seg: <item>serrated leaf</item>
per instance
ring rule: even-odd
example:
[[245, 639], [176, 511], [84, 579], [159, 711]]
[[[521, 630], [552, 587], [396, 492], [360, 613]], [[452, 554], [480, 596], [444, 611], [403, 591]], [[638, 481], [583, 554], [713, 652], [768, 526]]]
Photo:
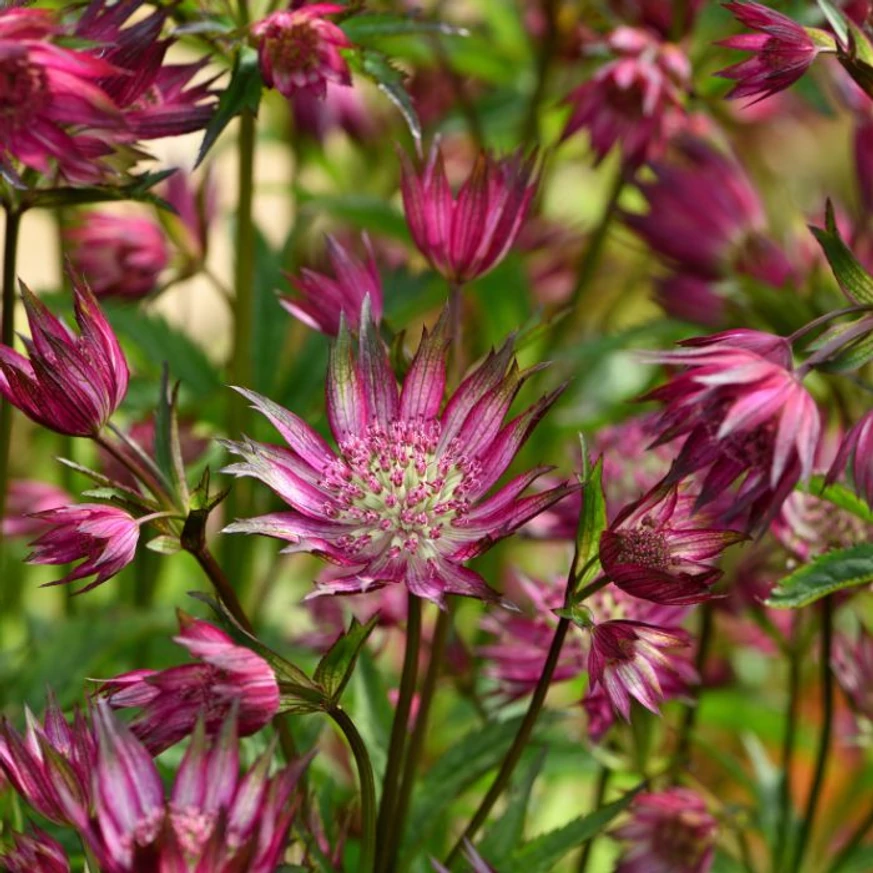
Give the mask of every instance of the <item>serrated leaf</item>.
[[873, 581], [873, 543], [864, 543], [852, 547], [828, 552], [783, 578], [772, 591], [766, 603], [770, 606], [778, 608], [800, 608], [816, 601], [836, 591], [867, 584]]
[[[405, 860], [401, 860], [400, 869], [404, 868], [410, 856], [431, 834], [452, 802], [484, 775], [500, 764], [517, 732], [523, 716], [518, 716], [499, 722], [492, 722], [471, 731], [449, 749], [436, 763], [419, 783], [414, 795], [404, 849]], [[546, 728], [551, 720], [550, 713], [541, 713], [534, 735]]]
[[809, 227], [821, 247], [829, 263], [840, 288], [849, 301], [856, 304], [873, 303], [873, 277], [864, 268], [843, 241], [836, 224], [832, 202], [828, 199], [826, 207], [826, 228]]
[[222, 91], [216, 111], [206, 128], [195, 165], [199, 166], [212, 146], [232, 119], [246, 111], [257, 115], [263, 87], [263, 82], [260, 74], [257, 51], [249, 46], [242, 46], [236, 58], [227, 87]]
[[401, 113], [416, 144], [416, 149], [420, 152], [422, 135], [420, 121], [404, 84], [405, 73], [393, 66], [388, 57], [382, 53], [371, 49], [364, 49], [358, 55], [360, 72], [375, 83], [380, 90], [392, 101]]
[[849, 488], [839, 483], [834, 483], [830, 485], [825, 485], [825, 476], [817, 475], [810, 478], [809, 485], [799, 485], [798, 490], [814, 496], [833, 504], [861, 519], [868, 524], [873, 525], [873, 512], [867, 502]]
[[565, 854], [601, 833], [616, 816], [626, 809], [637, 792], [631, 791], [618, 800], [604, 806], [589, 815], [578, 818], [560, 828], [542, 835], [524, 844], [502, 868], [503, 873], [549, 873]]
[[351, 677], [360, 651], [376, 624], [378, 616], [374, 616], [364, 625], [353, 618], [349, 629], [337, 639], [317, 665], [313, 675], [314, 680], [323, 690], [332, 703], [337, 702]]
[[607, 513], [602, 481], [603, 469], [603, 460], [600, 456], [582, 484], [582, 506], [576, 536], [576, 567], [580, 571], [589, 564], [587, 571], [578, 579], [578, 587], [593, 579], [598, 569], [598, 560], [600, 536], [607, 527]]
[[533, 786], [542, 768], [546, 755], [546, 749], [541, 749], [532, 757], [529, 765], [513, 785], [510, 791], [509, 801], [501, 815], [477, 847], [478, 851], [499, 869], [523, 839], [525, 823]]
[[412, 34], [436, 34], [460, 36], [466, 36], [470, 33], [466, 28], [454, 26], [444, 22], [423, 20], [386, 13], [367, 13], [353, 16], [341, 22], [340, 27], [353, 44], [364, 45], [368, 39], [374, 38]]

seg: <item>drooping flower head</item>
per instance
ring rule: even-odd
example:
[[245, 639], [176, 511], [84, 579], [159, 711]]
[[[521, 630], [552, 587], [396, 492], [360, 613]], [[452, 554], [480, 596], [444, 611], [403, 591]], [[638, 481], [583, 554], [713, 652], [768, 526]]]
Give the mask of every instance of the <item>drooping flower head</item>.
[[611, 833], [625, 845], [615, 873], [708, 873], [712, 866], [718, 827], [717, 821], [707, 810], [703, 799], [690, 789], [675, 787], [656, 793], [639, 794], [634, 798], [630, 810], [630, 819]]
[[288, 312], [310, 327], [335, 337], [339, 331], [342, 317], [353, 330], [359, 329], [362, 308], [365, 298], [369, 297], [371, 314], [377, 325], [381, 319], [383, 303], [382, 283], [369, 239], [365, 234], [362, 239], [367, 255], [364, 262], [355, 258], [333, 237], [327, 236], [328, 251], [334, 277], [308, 269], [302, 269], [299, 277], [288, 277], [298, 296], [292, 297], [280, 297], [281, 304]]
[[[100, 80], [101, 86], [121, 110], [132, 142], [181, 135], [203, 129], [212, 117], [216, 103], [210, 80], [193, 82], [208, 63], [208, 59], [180, 64], [165, 64], [165, 57], [173, 42], [171, 38], [162, 38], [162, 30], [169, 14], [166, 8], [155, 9], [142, 17], [143, 0], [110, 3], [106, 0], [91, 0], [76, 24], [74, 37], [96, 43], [94, 52], [114, 66], [110, 74]], [[138, 20], [129, 23], [135, 15]]]
[[762, 100], [787, 88], [804, 75], [823, 47], [821, 38], [833, 42], [828, 35], [820, 31], [803, 27], [787, 16], [759, 3], [753, 2], [730, 2], [723, 5], [744, 25], [758, 32], [742, 34], [723, 40], [719, 44], [726, 47], [751, 52], [753, 57], [721, 70], [717, 75], [737, 82], [726, 97], [735, 99], [749, 97]]
[[75, 713], [72, 723], [68, 723], [53, 696], [49, 697], [42, 725], [26, 708], [26, 730], [23, 738], [5, 719], [0, 725], [0, 772], [4, 773], [15, 791], [39, 814], [58, 824], [74, 824], [88, 817], [92, 796], [91, 776], [96, 756], [96, 743], [91, 728], [79, 711]]
[[236, 644], [226, 633], [210, 624], [179, 612], [180, 634], [173, 640], [185, 647], [200, 662], [182, 665], [159, 671], [142, 669], [120, 675], [102, 684], [101, 690], [108, 693], [108, 702], [115, 708], [139, 707], [140, 711], [130, 724], [131, 731], [155, 756], [192, 733], [198, 720], [202, 718], [207, 734], [216, 734], [232, 709], [236, 709], [240, 736], [248, 736], [263, 728], [277, 712], [279, 705], [279, 690], [274, 672], [266, 661], [250, 649]]
[[601, 161], [617, 144], [620, 148], [625, 167], [635, 168], [661, 152], [669, 138], [682, 128], [685, 117], [683, 102], [690, 80], [690, 62], [676, 45], [664, 43], [646, 30], [621, 26], [612, 32], [607, 41], [608, 47], [617, 57], [599, 69], [593, 78], [572, 91], [565, 100], [573, 108], [562, 135], [565, 139], [583, 128], [589, 132], [592, 149]]
[[718, 279], [738, 269], [779, 287], [789, 275], [790, 267], [786, 258], [764, 234], [767, 222], [761, 200], [753, 184], [738, 163], [702, 140], [685, 136], [678, 139], [670, 158], [656, 162], [652, 168], [656, 178], [637, 185], [649, 204], [647, 213], [623, 213], [624, 221], [671, 267], [704, 279]]
[[70, 873], [70, 865], [63, 847], [55, 840], [43, 831], [34, 828], [28, 833], [20, 833], [14, 834], [12, 846], [0, 851], [0, 861], [7, 873]]
[[138, 299], [147, 295], [157, 288], [160, 275], [169, 262], [169, 251], [164, 233], [160, 225], [149, 217], [97, 212], [88, 212], [81, 217], [81, 221], [64, 232], [64, 240], [70, 247], [69, 253], [73, 269], [82, 275], [96, 296]]
[[77, 504], [44, 511], [36, 516], [50, 528], [31, 544], [33, 550], [27, 559], [29, 563], [41, 565], [63, 565], [76, 561], [82, 562], [60, 579], [46, 584], [53, 585], [66, 584], [95, 574], [95, 579], [76, 593], [82, 593], [96, 587], [118, 573], [134, 559], [140, 531], [139, 521], [120, 508], [102, 504]]
[[739, 329], [683, 342], [680, 350], [656, 353], [651, 359], [683, 368], [664, 385], [647, 396], [666, 405], [658, 420], [659, 443], [684, 437], [681, 450], [668, 477], [669, 484], [677, 482], [696, 472], [702, 480], [697, 505], [703, 506], [722, 496], [731, 484], [741, 479], [729, 518], [747, 518], [748, 530], [758, 530], [767, 525], [798, 481], [812, 473], [821, 427], [818, 409], [793, 366], [790, 345], [784, 338], [758, 331]]
[[74, 311], [80, 334], [76, 335], [25, 287], [22, 292], [32, 338], [25, 341], [29, 360], [8, 346], [0, 346], [0, 394], [30, 418], [43, 426], [60, 433], [76, 436], [95, 436], [121, 403], [127, 391], [129, 375], [127, 363], [117, 339], [91, 291], [80, 281], [74, 280]]
[[446, 174], [441, 148], [435, 141], [424, 166], [416, 166], [406, 154], [400, 153], [402, 171], [401, 188], [406, 219], [414, 242], [431, 266], [451, 282], [461, 284], [487, 273], [501, 262], [512, 247], [526, 217], [537, 186], [535, 171], [535, 154], [525, 158], [520, 151], [502, 160], [483, 152], [479, 154], [472, 172], [454, 196]]
[[268, 749], [245, 775], [239, 774], [239, 746], [233, 717], [228, 718], [215, 742], [208, 744], [202, 725], [196, 730], [177, 773], [169, 799], [165, 797], [160, 775], [148, 751], [111, 711], [105, 701], [98, 701], [94, 717], [99, 742], [94, 776], [96, 816], [81, 829], [82, 836], [105, 873], [139, 873], [146, 870], [172, 870], [181, 873], [238, 873], [271, 873], [279, 863], [295, 809], [291, 793], [307, 761], [293, 763], [272, 777], [268, 777], [272, 749]]
[[2, 535], [6, 538], [32, 538], [45, 530], [46, 522], [34, 515], [46, 510], [57, 508], [69, 504], [72, 498], [65, 490], [55, 485], [34, 480], [25, 480], [19, 479], [10, 481], [6, 502], [6, 513], [2, 521]]
[[12, 179], [18, 177], [17, 163], [47, 176], [55, 169], [68, 181], [79, 183], [92, 182], [100, 178], [103, 171], [95, 157], [109, 150], [104, 141], [126, 133], [127, 126], [117, 106], [99, 85], [100, 79], [116, 71], [111, 62], [80, 51], [56, 45], [50, 40], [60, 34], [60, 27], [50, 10], [7, 7], [0, 12], [0, 165]]
[[276, 536], [291, 543], [288, 551], [307, 551], [323, 556], [337, 566], [336, 575], [317, 584], [322, 593], [347, 593], [404, 582], [412, 594], [442, 603], [447, 592], [493, 600], [498, 598], [479, 575], [463, 565], [571, 490], [563, 484], [538, 494], [522, 496], [527, 487], [549, 468], [537, 468], [492, 491], [516, 453], [559, 394], [555, 391], [504, 425], [504, 417], [528, 374], [518, 371], [510, 344], [491, 354], [469, 374], [446, 404], [442, 403], [446, 379], [446, 316], [432, 333], [425, 333], [401, 388], [397, 385], [385, 348], [365, 312], [356, 361], [350, 333], [343, 327], [331, 353], [327, 385], [327, 410], [338, 453], [297, 416], [252, 392], [238, 388], [280, 431], [289, 449], [252, 442], [228, 443], [228, 448], [243, 459], [227, 471], [260, 479], [290, 505], [289, 511], [233, 523], [227, 530]]
[[266, 85], [278, 89], [286, 98], [291, 98], [297, 91], [304, 90], [321, 99], [325, 98], [328, 81], [347, 86], [351, 85], [351, 74], [340, 50], [351, 47], [351, 43], [340, 28], [325, 17], [346, 11], [342, 5], [327, 3], [317, 3], [308, 6], [275, 12], [252, 26], [252, 33], [258, 40], [258, 50], [261, 73]]

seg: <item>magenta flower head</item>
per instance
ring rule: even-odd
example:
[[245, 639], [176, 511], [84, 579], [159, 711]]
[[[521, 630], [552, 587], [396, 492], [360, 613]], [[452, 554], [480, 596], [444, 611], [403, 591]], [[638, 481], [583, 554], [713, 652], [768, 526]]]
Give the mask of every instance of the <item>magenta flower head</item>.
[[646, 395], [666, 405], [657, 422], [658, 443], [685, 438], [667, 481], [674, 484], [694, 472], [703, 478], [697, 505], [703, 506], [721, 496], [734, 481], [741, 480], [729, 518], [748, 516], [749, 530], [759, 530], [767, 525], [798, 481], [809, 476], [813, 469], [821, 427], [817, 405], [802, 384], [802, 374], [794, 371], [790, 345], [784, 338], [758, 331], [740, 329], [686, 341], [678, 351], [655, 353], [650, 359], [683, 368], [665, 384]]
[[430, 265], [452, 283], [462, 284], [486, 273], [499, 264], [513, 246], [530, 207], [538, 182], [535, 170], [536, 158], [533, 154], [525, 159], [520, 151], [504, 159], [497, 159], [484, 152], [479, 154], [472, 172], [455, 196], [452, 192], [446, 174], [443, 156], [438, 144], [434, 142], [425, 166], [416, 166], [406, 154], [400, 153], [402, 171], [401, 188], [406, 218], [413, 240]]
[[735, 99], [749, 97], [762, 100], [787, 88], [804, 75], [821, 50], [828, 44], [833, 47], [833, 39], [824, 32], [803, 27], [790, 18], [764, 5], [754, 2], [729, 2], [724, 5], [743, 25], [759, 32], [734, 36], [719, 42], [723, 46], [753, 53], [751, 58], [721, 70], [717, 75], [737, 82], [726, 97]]
[[442, 402], [446, 379], [447, 320], [444, 314], [433, 333], [425, 333], [401, 388], [397, 385], [386, 350], [365, 311], [356, 361], [351, 336], [344, 325], [331, 351], [327, 387], [327, 412], [338, 453], [302, 420], [256, 393], [237, 388], [278, 428], [289, 449], [252, 442], [228, 443], [228, 448], [244, 460], [229, 467], [227, 472], [260, 479], [290, 505], [290, 511], [232, 523], [226, 530], [274, 536], [289, 541], [291, 552], [308, 551], [322, 556], [339, 566], [331, 578], [316, 583], [321, 593], [351, 593], [389, 584], [405, 584], [412, 594], [443, 604], [446, 592], [494, 600], [499, 596], [465, 564], [573, 489], [562, 484], [531, 496], [522, 496], [528, 486], [549, 469], [540, 467], [519, 476], [492, 492], [523, 443], [560, 393], [555, 391], [504, 425], [504, 419], [517, 393], [531, 371], [519, 372], [509, 343], [489, 356], [467, 376], [446, 404]]
[[343, 316], [353, 331], [360, 328], [361, 312], [365, 298], [369, 297], [371, 316], [377, 325], [381, 320], [383, 305], [382, 283], [369, 239], [365, 233], [362, 241], [366, 250], [366, 262], [358, 261], [332, 236], [327, 236], [327, 246], [334, 277], [304, 268], [298, 277], [288, 277], [296, 293], [296, 297], [280, 296], [280, 303], [289, 313], [310, 327], [332, 336], [337, 336]]
[[82, 562], [62, 578], [47, 585], [66, 584], [95, 574], [95, 579], [76, 593], [82, 593], [96, 587], [118, 573], [134, 559], [140, 531], [139, 521], [120, 508], [101, 504], [77, 504], [44, 511], [36, 516], [50, 527], [31, 544], [33, 550], [27, 559], [29, 563], [40, 565], [62, 565], [77, 561]]
[[684, 125], [683, 99], [690, 83], [691, 68], [688, 59], [677, 46], [663, 42], [646, 30], [620, 26], [609, 35], [607, 45], [617, 58], [601, 67], [594, 77], [571, 92], [565, 100], [573, 108], [562, 135], [566, 139], [583, 128], [589, 132], [592, 149], [600, 162], [617, 144], [621, 150], [623, 163], [630, 168], [638, 167], [662, 151], [668, 139]]
[[4, 850], [0, 850], [0, 860], [6, 873], [70, 873], [70, 865], [63, 848], [58, 842], [41, 830], [34, 828], [27, 834], [14, 834], [12, 846]]
[[18, 175], [16, 163], [47, 176], [56, 168], [66, 180], [77, 183], [93, 182], [100, 178], [102, 170], [93, 157], [97, 137], [110, 140], [128, 131], [121, 112], [100, 86], [99, 81], [116, 70], [111, 63], [83, 52], [52, 44], [49, 39], [61, 32], [50, 11], [7, 7], [0, 10], [0, 95], [3, 110], [0, 116], [0, 165], [14, 180]]
[[91, 801], [91, 776], [96, 754], [96, 744], [91, 729], [79, 711], [75, 713], [72, 724], [66, 721], [54, 698], [50, 695], [42, 724], [26, 709], [26, 731], [23, 737], [5, 720], [0, 725], [0, 769], [16, 792], [39, 814], [58, 824], [76, 824], [87, 819]]
[[690, 789], [674, 787], [658, 793], [639, 794], [632, 802], [629, 820], [611, 833], [625, 845], [615, 873], [708, 873], [712, 866], [718, 829], [718, 822], [707, 810], [703, 799]]
[[852, 484], [857, 494], [867, 501], [868, 505], [873, 506], [873, 412], [868, 412], [844, 436], [836, 456], [833, 461], [827, 475], [827, 483], [832, 484], [847, 467], [851, 474]]
[[98, 753], [94, 776], [96, 816], [81, 833], [105, 873], [137, 873], [148, 870], [171, 870], [180, 873], [239, 873], [271, 873], [279, 863], [294, 812], [291, 793], [307, 761], [294, 763], [272, 777], [267, 777], [273, 749], [268, 749], [245, 775], [239, 775], [239, 746], [233, 717], [227, 719], [218, 738], [211, 745], [207, 742], [202, 725], [197, 728], [177, 773], [169, 800], [165, 796], [161, 778], [149, 752], [114, 715], [105, 701], [98, 701], [94, 718], [98, 737]]
[[684, 605], [703, 601], [710, 597], [710, 588], [723, 574], [712, 564], [728, 545], [745, 539], [745, 535], [735, 531], [701, 527], [701, 520], [694, 515], [695, 498], [675, 487], [657, 487], [637, 502], [626, 507], [600, 537], [600, 558], [604, 573], [618, 587], [630, 595], [664, 605]]
[[652, 712], [659, 713], [658, 705], [665, 697], [659, 678], [659, 672], [674, 671], [679, 664], [685, 671], [677, 677], [686, 685], [696, 680], [696, 674], [686, 659], [676, 659], [676, 652], [690, 646], [690, 638], [686, 632], [677, 628], [666, 628], [635, 621], [611, 620], [592, 626], [588, 668], [591, 687], [601, 686], [613, 707], [625, 720], [630, 721], [631, 700], [635, 699]]
[[132, 732], [155, 756], [192, 733], [198, 720], [202, 718], [207, 734], [216, 734], [229, 713], [235, 708], [240, 736], [248, 736], [263, 728], [279, 709], [279, 690], [274, 672], [266, 661], [248, 648], [235, 644], [227, 634], [207, 622], [195, 619], [179, 611], [180, 634], [173, 639], [200, 661], [160, 671], [140, 670], [120, 675], [102, 684], [101, 690], [107, 692], [109, 704], [115, 708], [137, 707], [141, 710], [130, 724]]
[[648, 203], [648, 212], [641, 214], [624, 214], [624, 221], [659, 255], [673, 268], [706, 279], [718, 279], [736, 268], [778, 286], [784, 281], [789, 270], [785, 256], [781, 256], [784, 268], [775, 270], [769, 262], [781, 254], [776, 252], [764, 257], [775, 245], [765, 239], [766, 217], [758, 192], [738, 163], [702, 140], [688, 136], [677, 139], [674, 157], [653, 164], [655, 179], [638, 184]]
[[46, 521], [34, 516], [43, 511], [61, 507], [69, 504], [72, 498], [66, 491], [55, 485], [34, 480], [12, 480], [9, 484], [6, 503], [6, 514], [2, 521], [2, 535], [8, 538], [32, 538], [43, 532], [46, 527]]
[[323, 98], [307, 89], [294, 91], [290, 97], [290, 105], [295, 131], [320, 143], [335, 131], [341, 131], [357, 143], [372, 140], [380, 127], [378, 119], [368, 106], [359, 88], [337, 83], [329, 79], [325, 84], [325, 92]]
[[164, 233], [159, 224], [149, 218], [97, 212], [88, 212], [82, 216], [81, 222], [65, 231], [64, 238], [70, 249], [69, 253], [73, 269], [83, 277], [97, 297], [116, 297], [136, 300], [146, 296], [157, 288], [160, 274], [169, 263], [169, 251]]
[[347, 86], [351, 86], [351, 75], [341, 50], [351, 47], [351, 43], [340, 28], [325, 17], [346, 11], [346, 6], [329, 3], [318, 3], [307, 6], [275, 12], [255, 24], [251, 31], [258, 41], [258, 51], [261, 74], [266, 85], [277, 89], [288, 99], [298, 91], [304, 90], [321, 99], [325, 98], [328, 81]]
[[81, 333], [77, 336], [24, 286], [22, 292], [32, 338], [24, 342], [31, 357], [26, 358], [8, 346], [0, 346], [0, 394], [31, 419], [51, 430], [74, 436], [92, 436], [98, 433], [121, 403], [127, 391], [129, 375], [127, 363], [117, 339], [91, 291], [81, 281], [74, 281], [74, 314]]

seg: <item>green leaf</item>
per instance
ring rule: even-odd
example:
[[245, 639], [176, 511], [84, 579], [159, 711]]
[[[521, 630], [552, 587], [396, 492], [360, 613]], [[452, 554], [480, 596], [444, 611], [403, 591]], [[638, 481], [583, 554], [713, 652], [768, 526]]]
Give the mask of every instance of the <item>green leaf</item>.
[[817, 0], [819, 6], [826, 19], [834, 31], [841, 43], [846, 44], [848, 40], [848, 32], [846, 24], [846, 20], [842, 13], [828, 0]]
[[280, 359], [291, 320], [283, 311], [275, 294], [285, 286], [280, 252], [273, 250], [260, 230], [256, 227], [255, 248], [255, 271], [253, 291], [254, 320], [252, 337], [254, 390], [272, 397], [277, 374], [280, 370]]
[[172, 209], [166, 202], [151, 192], [153, 188], [177, 170], [170, 169], [154, 172], [148, 172], [135, 176], [130, 183], [116, 186], [108, 185], [96, 187], [69, 187], [42, 189], [35, 191], [31, 206], [43, 208], [54, 208], [84, 205], [93, 203], [131, 200], [150, 203], [165, 209]]
[[825, 229], [810, 226], [811, 231], [820, 245], [830, 265], [834, 275], [843, 293], [851, 303], [858, 304], [873, 303], [873, 277], [866, 271], [843, 241], [836, 224], [832, 202], [828, 199], [826, 207], [826, 225]]
[[631, 791], [618, 800], [604, 806], [589, 815], [578, 818], [560, 828], [542, 835], [524, 844], [502, 868], [502, 873], [549, 873], [565, 854], [601, 833], [609, 823], [629, 805], [637, 791]]
[[600, 457], [583, 482], [582, 507], [576, 537], [576, 568], [581, 571], [590, 561], [591, 567], [578, 579], [577, 588], [594, 578], [599, 568], [598, 556], [600, 538], [607, 525], [606, 501], [602, 485], [603, 459]]
[[308, 192], [298, 186], [295, 190], [302, 211], [314, 215], [325, 212], [334, 217], [376, 234], [407, 242], [411, 240], [403, 213], [392, 204], [382, 199], [363, 194], [322, 195]]
[[146, 544], [146, 548], [159, 554], [166, 555], [175, 555], [181, 551], [181, 546], [178, 538], [166, 535], [162, 535], [152, 539]]
[[229, 83], [221, 93], [217, 109], [206, 128], [195, 166], [199, 166], [212, 146], [231, 120], [245, 111], [257, 114], [262, 93], [263, 85], [259, 69], [257, 51], [249, 46], [242, 46], [236, 58]]
[[469, 30], [438, 21], [428, 21], [386, 13], [370, 13], [356, 15], [347, 19], [340, 24], [341, 29], [352, 42], [361, 45], [369, 39], [390, 36], [398, 36], [410, 34], [436, 34], [460, 36], [468, 36]]
[[[499, 722], [492, 722], [471, 731], [451, 747], [436, 763], [419, 783], [414, 795], [404, 849], [405, 860], [401, 860], [400, 869], [406, 867], [410, 856], [439, 825], [441, 816], [458, 797], [489, 771], [499, 766], [517, 732], [523, 716], [519, 716]], [[548, 713], [543, 713], [538, 722], [538, 732], [549, 724]]]
[[365, 624], [360, 624], [354, 617], [348, 630], [340, 636], [318, 663], [313, 675], [314, 682], [319, 685], [333, 704], [337, 702], [351, 677], [361, 650], [375, 626], [378, 616], [374, 616]]
[[404, 84], [405, 74], [393, 65], [387, 55], [372, 49], [363, 49], [357, 57], [359, 72], [374, 82], [377, 86], [395, 105], [403, 117], [407, 125], [419, 151], [422, 137], [421, 125], [414, 107]]
[[798, 490], [826, 501], [858, 517], [868, 524], [873, 525], [873, 511], [867, 503], [848, 487], [839, 483], [834, 483], [830, 485], [825, 485], [825, 476], [817, 475], [811, 478], [807, 486], [799, 485]]
[[815, 602], [833, 592], [873, 582], [873, 543], [864, 543], [853, 547], [828, 552], [785, 577], [777, 585], [766, 602], [770, 606], [781, 608], [799, 608]]
[[[851, 341], [831, 358], [816, 365], [817, 370], [832, 373], [842, 373], [857, 370], [873, 359], [873, 320], [868, 318], [860, 320], [867, 322], [871, 332]], [[846, 327], [855, 327], [856, 322]]]
[[504, 811], [477, 847], [482, 856], [498, 868], [502, 866], [523, 839], [527, 811], [534, 783], [542, 768], [546, 755], [546, 749], [541, 749], [531, 757], [529, 765], [517, 781], [513, 782], [510, 792], [509, 800]]
[[224, 389], [223, 383], [215, 367], [200, 347], [188, 336], [177, 328], [172, 326], [160, 315], [145, 313], [138, 309], [118, 303], [111, 304], [107, 301], [104, 311], [116, 333], [136, 347], [146, 361], [158, 369], [167, 364], [172, 377], [181, 380], [183, 386], [201, 399]]

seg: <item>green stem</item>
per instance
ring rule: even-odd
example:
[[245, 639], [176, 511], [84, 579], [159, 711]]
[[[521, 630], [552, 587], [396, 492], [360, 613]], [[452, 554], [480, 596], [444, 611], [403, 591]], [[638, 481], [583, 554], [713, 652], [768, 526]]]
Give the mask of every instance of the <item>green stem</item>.
[[435, 691], [442, 666], [448, 635], [451, 626], [454, 603], [440, 611], [434, 628], [428, 667], [419, 696], [419, 704], [413, 731], [408, 744], [400, 789], [388, 842], [388, 849], [386, 853], [387, 870], [394, 870], [408, 812], [416, 775], [427, 735], [428, 721]]
[[372, 765], [365, 743], [350, 717], [340, 707], [331, 709], [328, 713], [342, 731], [350, 745], [356, 764], [360, 786], [362, 823], [363, 836], [357, 870], [361, 873], [372, 873], [374, 866], [374, 857], [376, 841], [376, 795], [375, 782]]
[[557, 0], [542, 0], [541, 6], [545, 21], [545, 32], [542, 39], [538, 41], [539, 50], [536, 59], [536, 78], [527, 113], [521, 132], [521, 144], [534, 144], [538, 141], [539, 123], [539, 111], [546, 88], [551, 61], [555, 57], [558, 40], [558, 30], [556, 18], [557, 10]]
[[[16, 301], [15, 296], [16, 264], [20, 225], [22, 215], [19, 211], [7, 208], [4, 244], [2, 303], [2, 328], [0, 328], [0, 339], [4, 345], [10, 347], [14, 346], [15, 328], [14, 318]], [[0, 520], [5, 514], [8, 486], [13, 406], [3, 398], [0, 402]], [[2, 544], [2, 534], [0, 534], [0, 544]]]
[[821, 688], [823, 715], [823, 720], [816, 760], [813, 782], [809, 794], [794, 853], [794, 862], [790, 869], [794, 871], [800, 871], [806, 849], [821, 796], [829, 754], [834, 712], [834, 691], [833, 672], [831, 668], [831, 658], [833, 634], [833, 606], [832, 597], [828, 596], [821, 603]]
[[[595, 794], [591, 808], [592, 814], [602, 807], [606, 792], [611, 776], [612, 771], [605, 766], [601, 765], [595, 790]], [[593, 844], [595, 837], [592, 837], [583, 845], [575, 873], [585, 873], [587, 868]]]
[[232, 585], [208, 547], [204, 544], [198, 548], [187, 550], [194, 556], [213, 586], [221, 601], [240, 626], [248, 633], [254, 635], [254, 629], [245, 612]]
[[391, 734], [378, 817], [376, 843], [376, 873], [390, 873], [387, 865], [388, 837], [392, 828], [397, 804], [399, 782], [408, 732], [408, 724], [417, 677], [421, 632], [421, 600], [409, 592], [405, 651], [398, 698]]
[[792, 817], [791, 798], [791, 774], [794, 751], [796, 743], [797, 718], [800, 695], [800, 656], [798, 650], [798, 642], [800, 635], [799, 621], [796, 615], [792, 626], [791, 639], [788, 649], [789, 663], [789, 702], [781, 755], [781, 779], [779, 787], [778, 818], [776, 832], [776, 842], [773, 855], [773, 868], [776, 873], [781, 870], [790, 830]]
[[[700, 685], [698, 685], [693, 700], [685, 710], [682, 721], [671, 767], [671, 776], [675, 780], [688, 763], [692, 736], [698, 711], [698, 701]], [[713, 626], [713, 609], [710, 601], [702, 606], [701, 620], [695, 666], [699, 681], [702, 685], [703, 679], [703, 674], [711, 643]]]
[[827, 871], [827, 873], [839, 873], [855, 853], [862, 843], [866, 835], [873, 826], [873, 809], [872, 807], [865, 817], [858, 826], [850, 838], [833, 861]]
[[157, 500], [162, 502], [166, 507], [176, 509], [173, 499], [161, 482], [136, 458], [130, 453], [124, 452], [112, 442], [101, 435], [98, 434], [92, 437], [93, 441], [127, 469], [141, 484], [145, 485]]
[[[238, 194], [235, 237], [233, 349], [229, 367], [230, 384], [242, 387], [253, 387], [253, 357], [252, 352], [254, 303], [255, 241], [253, 214], [256, 128], [254, 114], [245, 110], [240, 116], [238, 143]], [[248, 431], [249, 413], [248, 402], [235, 391], [229, 391], [227, 430], [229, 438], [237, 438]], [[253, 491], [250, 479], [237, 479], [226, 500], [226, 515], [230, 519], [247, 516]], [[224, 541], [226, 552], [226, 561], [230, 574], [239, 578], [244, 562], [244, 552], [250, 548], [244, 537], [227, 537]], [[241, 17], [247, 17], [246, 3], [240, 3]]]

